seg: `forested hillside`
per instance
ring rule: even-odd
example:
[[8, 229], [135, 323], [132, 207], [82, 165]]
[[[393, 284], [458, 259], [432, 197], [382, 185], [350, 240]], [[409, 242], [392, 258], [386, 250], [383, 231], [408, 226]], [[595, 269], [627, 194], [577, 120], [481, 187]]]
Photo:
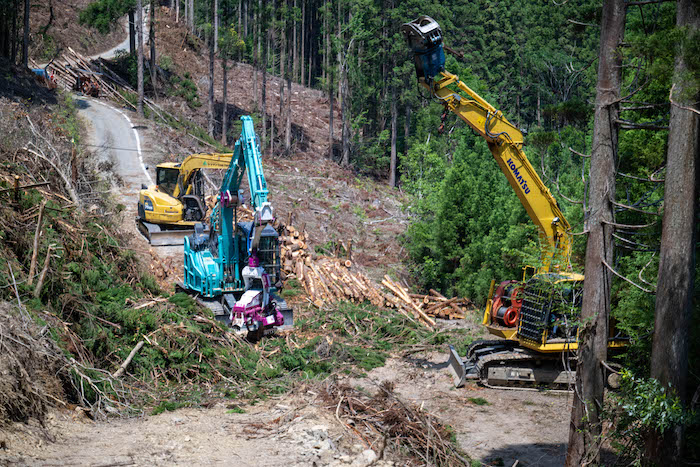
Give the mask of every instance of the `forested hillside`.
[[[265, 157], [320, 161], [338, 165], [351, 176], [370, 178], [402, 192], [410, 224], [398, 239], [404, 261], [400, 275], [410, 278], [414, 291], [468, 297], [480, 306], [487, 300], [492, 280], [522, 279], [524, 269], [542, 267], [538, 232], [498, 165], [484, 139], [417, 84], [412, 52], [400, 30], [401, 24], [427, 14], [441, 25], [447, 57], [445, 68], [496, 108], [525, 135], [524, 151], [571, 226], [573, 270], [599, 279], [602, 302], [591, 305], [594, 290], [584, 294], [580, 336], [582, 342], [599, 332], [603, 355], [587, 352], [602, 398], [592, 417], [598, 423], [593, 450], [587, 445], [587, 461], [598, 462], [602, 444], [616, 448], [625, 460], [642, 463], [667, 459], [679, 462], [681, 449], [661, 455], [661, 443], [685, 447], [683, 460], [700, 458], [697, 408], [700, 401], [700, 272], [694, 260], [697, 251], [698, 105], [700, 97], [700, 18], [697, 1], [504, 1], [244, 0], [95, 0], [81, 10], [78, 23], [104, 34], [114, 34], [125, 14], [149, 24], [145, 47], [118, 56], [111, 66], [140, 93], [125, 97], [143, 112], [143, 94], [207, 130], [207, 144], [231, 144], [237, 135], [235, 116], [252, 113]], [[602, 402], [607, 335], [624, 338], [626, 351], [617, 361], [623, 390]], [[0, 39], [0, 53], [15, 61], [20, 55], [19, 2], [0, 2], [4, 32]], [[593, 324], [609, 313], [611, 327], [598, 328]], [[610, 38], [614, 20], [620, 29]], [[603, 424], [616, 427], [607, 436]], [[143, 70], [136, 66], [146, 55]]]

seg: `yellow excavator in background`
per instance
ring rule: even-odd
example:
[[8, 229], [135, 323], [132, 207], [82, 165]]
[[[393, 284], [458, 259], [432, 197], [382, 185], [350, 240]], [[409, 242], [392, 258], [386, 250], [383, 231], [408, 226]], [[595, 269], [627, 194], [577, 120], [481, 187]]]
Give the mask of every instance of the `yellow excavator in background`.
[[[532, 220], [538, 228], [542, 249], [539, 267], [531, 278], [522, 281], [508, 280], [495, 287], [495, 280], [492, 281], [482, 322], [490, 334], [502, 339], [476, 341], [468, 348], [466, 357], [462, 359], [450, 345], [449, 365], [456, 386], [462, 386], [466, 379], [475, 379], [487, 386], [504, 387], [568, 387], [575, 382], [576, 351], [578, 347], [578, 320], [582, 298], [584, 276], [572, 271], [570, 260], [572, 245], [571, 228], [550, 191], [544, 184], [522, 150], [524, 141], [523, 134], [496, 109], [445, 68], [442, 31], [437, 22], [430, 17], [423, 16], [402, 26], [401, 30], [413, 51], [418, 82], [449, 111], [457, 115], [485, 140], [494, 158]], [[610, 336], [609, 348], [624, 347], [626, 340]]]
[[226, 154], [213, 153], [211, 154], [194, 154], [187, 157], [180, 163], [170, 162], [161, 163], [156, 168], [156, 185], [148, 187], [143, 186], [139, 193], [137, 224], [139, 229], [153, 246], [172, 245], [180, 245], [184, 243], [184, 237], [194, 234], [194, 224], [205, 221], [206, 213], [204, 178], [201, 169], [228, 169], [233, 156], [230, 152]]

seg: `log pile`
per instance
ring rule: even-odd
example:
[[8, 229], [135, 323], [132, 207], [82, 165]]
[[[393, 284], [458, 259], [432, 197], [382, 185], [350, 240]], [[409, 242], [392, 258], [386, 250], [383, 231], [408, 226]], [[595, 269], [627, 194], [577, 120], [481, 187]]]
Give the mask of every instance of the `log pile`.
[[[120, 94], [115, 86], [101, 73], [94, 70], [95, 66], [91, 60], [70, 48], [59, 58], [49, 63], [45, 68], [48, 73], [56, 84], [68, 90], [79, 91], [84, 91], [87, 89], [96, 89], [98, 95], [92, 94], [94, 98], [100, 95], [104, 95], [114, 100], [123, 102], [131, 106], [131, 104]], [[31, 67], [38, 68], [38, 66], [33, 62]], [[75, 89], [78, 85], [81, 89]]]
[[470, 303], [466, 298], [447, 298], [432, 289], [428, 295], [412, 294], [402, 285], [387, 276], [378, 284], [353, 267], [351, 259], [351, 241], [345, 245], [346, 257], [312, 257], [308, 250], [309, 237], [305, 229], [298, 229], [289, 223], [280, 226], [280, 235], [282, 270], [284, 279], [296, 278], [303, 287], [312, 303], [320, 309], [326, 304], [345, 300], [357, 303], [367, 301], [380, 308], [394, 309], [410, 319], [431, 327], [435, 326], [434, 318], [451, 319], [464, 319]]

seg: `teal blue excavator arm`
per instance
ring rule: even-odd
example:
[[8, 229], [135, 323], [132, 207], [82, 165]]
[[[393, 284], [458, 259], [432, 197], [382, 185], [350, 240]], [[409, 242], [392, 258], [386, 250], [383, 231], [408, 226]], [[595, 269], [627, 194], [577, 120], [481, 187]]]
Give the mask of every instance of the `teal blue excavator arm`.
[[[215, 225], [216, 220], [214, 216], [220, 215], [221, 223], [221, 238], [220, 244], [224, 251], [230, 251], [230, 241], [234, 238], [235, 228], [233, 216], [235, 208], [238, 202], [238, 193], [243, 174], [247, 171], [252, 206], [254, 211], [254, 230], [261, 231], [259, 227], [274, 220], [272, 204], [266, 199], [269, 193], [262, 166], [262, 158], [257, 137], [255, 133], [252, 118], [248, 116], [241, 116], [242, 126], [241, 134], [234, 148], [234, 155], [221, 185], [218, 205], [220, 213], [215, 209], [212, 215], [212, 225]], [[247, 247], [249, 255], [257, 247], [257, 236], [251, 235]]]
[[[244, 241], [248, 257], [255, 255], [261, 233], [267, 224], [274, 220], [273, 209], [268, 199], [269, 193], [262, 166], [262, 157], [251, 116], [241, 116], [242, 128], [240, 136], [234, 147], [234, 153], [220, 188], [217, 202], [212, 212], [210, 220], [212, 233], [218, 236], [216, 252], [193, 244], [188, 237], [185, 241], [185, 283], [188, 288], [199, 292], [208, 297], [216, 295], [229, 288], [241, 283], [240, 271], [242, 262], [240, 241]], [[249, 234], [244, 237], [236, 234], [236, 208], [239, 203], [239, 190], [243, 177], [247, 173], [254, 218]]]

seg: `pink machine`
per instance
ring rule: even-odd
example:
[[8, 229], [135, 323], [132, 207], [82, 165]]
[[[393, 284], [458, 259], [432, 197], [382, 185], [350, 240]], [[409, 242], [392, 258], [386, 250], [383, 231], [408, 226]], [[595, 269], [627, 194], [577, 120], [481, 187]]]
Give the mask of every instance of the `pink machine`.
[[257, 257], [253, 253], [248, 260], [248, 266], [244, 267], [242, 274], [246, 290], [233, 307], [230, 314], [231, 326], [239, 332], [248, 332], [249, 336], [261, 337], [271, 332], [276, 328], [281, 328], [285, 323], [285, 317], [275, 301], [270, 301], [270, 283], [268, 275], [260, 265]]

